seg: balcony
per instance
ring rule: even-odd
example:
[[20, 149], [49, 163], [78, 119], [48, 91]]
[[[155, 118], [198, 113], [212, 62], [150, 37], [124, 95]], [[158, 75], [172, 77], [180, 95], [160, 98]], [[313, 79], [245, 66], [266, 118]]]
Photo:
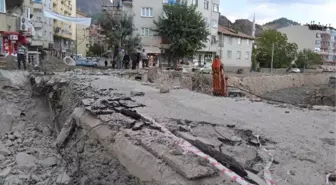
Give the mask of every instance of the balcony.
[[7, 11], [11, 11], [16, 8], [19, 7], [21, 7], [24, 2], [24, 0], [5, 0], [6, 5], [6, 9]]
[[33, 22], [34, 29], [35, 28], [42, 28], [43, 26], [42, 22]]
[[131, 0], [122, 0], [122, 4], [126, 6], [132, 6], [133, 1]]
[[17, 31], [18, 29], [18, 21], [19, 23], [18, 19], [20, 18], [9, 15], [5, 14], [0, 14], [0, 27], [2, 30], [2, 31], [6, 30], [7, 31]]
[[43, 41], [41, 40], [32, 40], [31, 42], [31, 46], [43, 46]]
[[43, 4], [41, 3], [42, 4], [34, 2], [33, 7], [33, 9], [42, 9], [43, 8]]

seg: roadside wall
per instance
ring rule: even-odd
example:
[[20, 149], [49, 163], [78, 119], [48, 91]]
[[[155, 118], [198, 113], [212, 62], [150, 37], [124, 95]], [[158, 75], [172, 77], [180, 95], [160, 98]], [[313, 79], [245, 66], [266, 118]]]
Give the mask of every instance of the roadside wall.
[[[239, 87], [260, 95], [269, 92], [281, 89], [293, 87], [300, 87], [305, 85], [309, 86], [314, 85], [328, 84], [329, 77], [334, 74], [328, 73], [298, 73], [300, 74], [269, 75], [263, 74], [256, 76], [246, 76], [242, 77], [236, 76], [229, 76], [228, 82], [230, 86]], [[176, 86], [178, 82], [181, 87], [205, 93], [211, 93], [212, 89], [212, 79], [211, 75], [203, 75], [195, 73], [194, 74], [188, 73], [165, 71], [161, 71], [154, 82], [161, 83], [166, 81], [174, 86]], [[181, 73], [178, 75], [175, 73]]]
[[286, 88], [295, 87], [300, 87], [306, 85], [308, 86], [315, 85], [327, 84], [331, 74], [324, 73], [316, 74], [311, 74], [301, 73], [299, 74], [276, 75], [269, 76], [265, 75], [260, 76], [240, 77], [229, 77], [228, 81], [230, 86], [236, 86], [245, 88], [257, 94], [262, 94], [273, 91]]
[[[273, 73], [276, 74], [287, 74], [286, 70], [288, 69], [286, 68], [276, 68], [278, 69], [273, 69]], [[323, 71], [323, 69], [304, 69], [304, 72], [302, 73], [322, 73]], [[269, 68], [260, 68], [260, 72], [263, 73], [270, 73], [271, 69]]]

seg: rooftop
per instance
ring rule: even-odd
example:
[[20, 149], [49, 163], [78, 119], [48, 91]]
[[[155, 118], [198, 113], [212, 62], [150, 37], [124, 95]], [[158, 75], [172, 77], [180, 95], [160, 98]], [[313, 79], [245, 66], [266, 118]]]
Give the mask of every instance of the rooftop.
[[235, 37], [249, 39], [253, 40], [255, 39], [251, 36], [238, 31], [234, 29], [221, 26], [218, 27], [218, 32], [223, 34], [226, 35], [232, 36]]

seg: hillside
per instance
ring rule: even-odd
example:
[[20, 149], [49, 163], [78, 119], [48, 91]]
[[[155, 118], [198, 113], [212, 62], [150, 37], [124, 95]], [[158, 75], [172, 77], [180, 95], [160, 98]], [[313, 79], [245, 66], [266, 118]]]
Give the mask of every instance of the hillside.
[[77, 0], [77, 4], [76, 5], [81, 11], [86, 13], [92, 16], [93, 15], [98, 13], [101, 12], [101, 6], [104, 5], [111, 5], [110, 0], [93, 0], [95, 1], [89, 0]]
[[[219, 19], [219, 25], [227, 27], [231, 27], [239, 31], [248, 35], [251, 35], [252, 33], [252, 28], [253, 24], [250, 20], [246, 19], [238, 19], [233, 23], [223, 15], [221, 15]], [[256, 36], [260, 35], [263, 31], [263, 29], [261, 25], [256, 24]]]
[[[246, 34], [251, 35], [252, 30], [252, 26], [253, 24], [250, 20], [246, 19], [238, 19], [233, 23], [223, 15], [221, 15], [219, 19], [219, 25], [227, 27], [231, 27], [241, 32]], [[286, 18], [280, 18], [273, 21], [267, 23], [263, 25], [256, 24], [256, 36], [258, 36], [262, 33], [264, 29], [277, 29], [292, 25], [301, 25], [297, 22], [293, 21]]]
[[293, 25], [300, 25], [300, 23], [290, 20], [286, 18], [281, 18], [277, 19], [273, 21], [267, 23], [263, 25], [265, 27], [263, 28], [272, 29], [277, 29]]

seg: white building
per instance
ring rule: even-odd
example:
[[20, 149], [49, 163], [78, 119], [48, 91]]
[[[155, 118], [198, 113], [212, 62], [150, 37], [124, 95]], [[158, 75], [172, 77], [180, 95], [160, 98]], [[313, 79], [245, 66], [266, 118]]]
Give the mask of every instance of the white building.
[[219, 47], [217, 53], [220, 57], [226, 71], [236, 71], [239, 69], [244, 69], [244, 71], [249, 71], [251, 67], [252, 61], [252, 50], [254, 38], [253, 37], [237, 31], [233, 29], [219, 26], [218, 32], [219, 38]]
[[[123, 10], [127, 13], [134, 14], [134, 24], [137, 29], [137, 33], [141, 35], [143, 48], [149, 53], [156, 54], [160, 54], [161, 52], [160, 48], [162, 43], [162, 39], [158, 36], [154, 36], [152, 29], [155, 29], [154, 20], [163, 15], [163, 5], [171, 1], [178, 3], [181, 0], [157, 0], [153, 1], [147, 0], [123, 0], [122, 3]], [[219, 6], [220, 0], [184, 0], [190, 5], [192, 4], [197, 5], [197, 10], [201, 12], [209, 24], [210, 35], [208, 43], [206, 43], [206, 47], [199, 51], [197, 55], [193, 57], [202, 61], [207, 59], [211, 59], [213, 55], [217, 52], [218, 46], [218, 36], [217, 34], [218, 30], [219, 10]]]

